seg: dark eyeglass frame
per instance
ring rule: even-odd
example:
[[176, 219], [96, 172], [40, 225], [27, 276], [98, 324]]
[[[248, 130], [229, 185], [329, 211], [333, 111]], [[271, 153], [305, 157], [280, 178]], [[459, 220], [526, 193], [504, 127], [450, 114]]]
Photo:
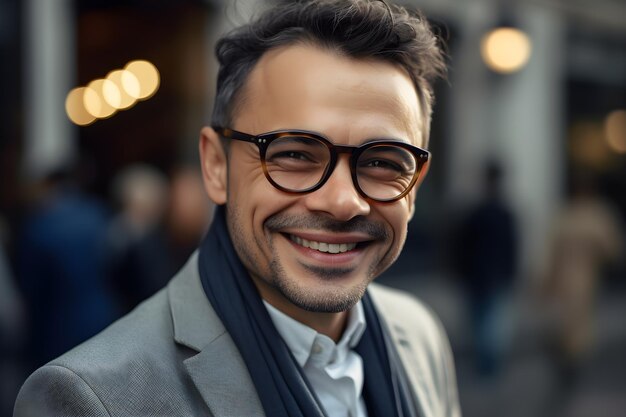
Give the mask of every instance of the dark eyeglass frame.
[[[228, 128], [213, 126], [213, 130], [222, 137], [255, 144], [258, 148], [263, 171], [268, 181], [276, 188], [288, 194], [297, 195], [313, 192], [321, 188], [331, 176], [336, 166], [338, 154], [345, 153], [350, 155], [350, 167], [353, 184], [356, 190], [364, 199], [381, 203], [392, 203], [399, 200], [408, 194], [417, 182], [427, 162], [430, 158], [430, 152], [405, 142], [394, 140], [373, 140], [358, 146], [336, 145], [319, 133], [305, 130], [280, 130], [254, 135], [245, 133]], [[324, 144], [329, 150], [330, 159], [324, 173], [317, 184], [303, 190], [294, 190], [286, 188], [275, 182], [272, 178], [267, 168], [265, 157], [267, 150], [272, 141], [285, 136], [296, 136], [314, 139]], [[371, 197], [362, 190], [357, 179], [357, 162], [361, 154], [371, 148], [386, 145], [390, 145], [399, 147], [409, 151], [415, 158], [417, 166], [410, 183], [402, 193], [395, 197], [388, 199], [379, 199]]]

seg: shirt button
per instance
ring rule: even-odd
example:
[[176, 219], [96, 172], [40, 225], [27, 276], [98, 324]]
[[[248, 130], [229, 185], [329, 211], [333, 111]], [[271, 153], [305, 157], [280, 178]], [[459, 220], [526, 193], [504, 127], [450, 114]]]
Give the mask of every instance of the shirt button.
[[323, 347], [318, 343], [315, 343], [313, 346], [312, 350], [313, 354], [319, 354], [323, 351]]

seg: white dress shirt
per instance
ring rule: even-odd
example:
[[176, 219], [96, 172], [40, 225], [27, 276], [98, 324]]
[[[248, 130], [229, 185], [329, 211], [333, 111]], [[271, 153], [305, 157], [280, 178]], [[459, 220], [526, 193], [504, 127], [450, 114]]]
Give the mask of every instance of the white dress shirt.
[[365, 329], [366, 323], [362, 303], [358, 303], [350, 310], [346, 328], [340, 340], [337, 344], [329, 337], [318, 332], [283, 313], [264, 301], [266, 307], [275, 326], [303, 370], [322, 405], [328, 417], [367, 417], [367, 412], [364, 401], [361, 395], [364, 381], [364, 375], [362, 358], [353, 349], [358, 343]]

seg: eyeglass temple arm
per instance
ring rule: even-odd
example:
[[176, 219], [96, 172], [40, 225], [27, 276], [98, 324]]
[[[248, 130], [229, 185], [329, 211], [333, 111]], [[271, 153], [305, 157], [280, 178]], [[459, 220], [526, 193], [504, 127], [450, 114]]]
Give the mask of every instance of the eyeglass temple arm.
[[256, 142], [256, 137], [248, 134], [231, 129], [215, 126], [212, 128], [219, 134], [227, 138], [248, 142], [252, 142], [252, 143]]

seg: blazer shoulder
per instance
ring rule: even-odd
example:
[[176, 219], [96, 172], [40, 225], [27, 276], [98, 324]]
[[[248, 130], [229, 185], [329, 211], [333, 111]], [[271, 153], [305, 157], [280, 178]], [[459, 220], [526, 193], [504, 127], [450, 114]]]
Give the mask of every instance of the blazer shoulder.
[[172, 325], [166, 292], [162, 290], [152, 297], [145, 301], [128, 314], [115, 322], [95, 336], [54, 360], [49, 364], [63, 366], [69, 369], [78, 370], [96, 365], [102, 366], [99, 371], [112, 370], [113, 364], [124, 364], [124, 359], [131, 357], [149, 357], [151, 352], [160, 353], [160, 347], [172, 340]]
[[103, 403], [86, 381], [70, 369], [57, 365], [47, 365], [35, 371], [26, 381], [19, 392], [15, 405], [13, 417], [33, 417], [38, 416], [57, 417], [111, 417]]

